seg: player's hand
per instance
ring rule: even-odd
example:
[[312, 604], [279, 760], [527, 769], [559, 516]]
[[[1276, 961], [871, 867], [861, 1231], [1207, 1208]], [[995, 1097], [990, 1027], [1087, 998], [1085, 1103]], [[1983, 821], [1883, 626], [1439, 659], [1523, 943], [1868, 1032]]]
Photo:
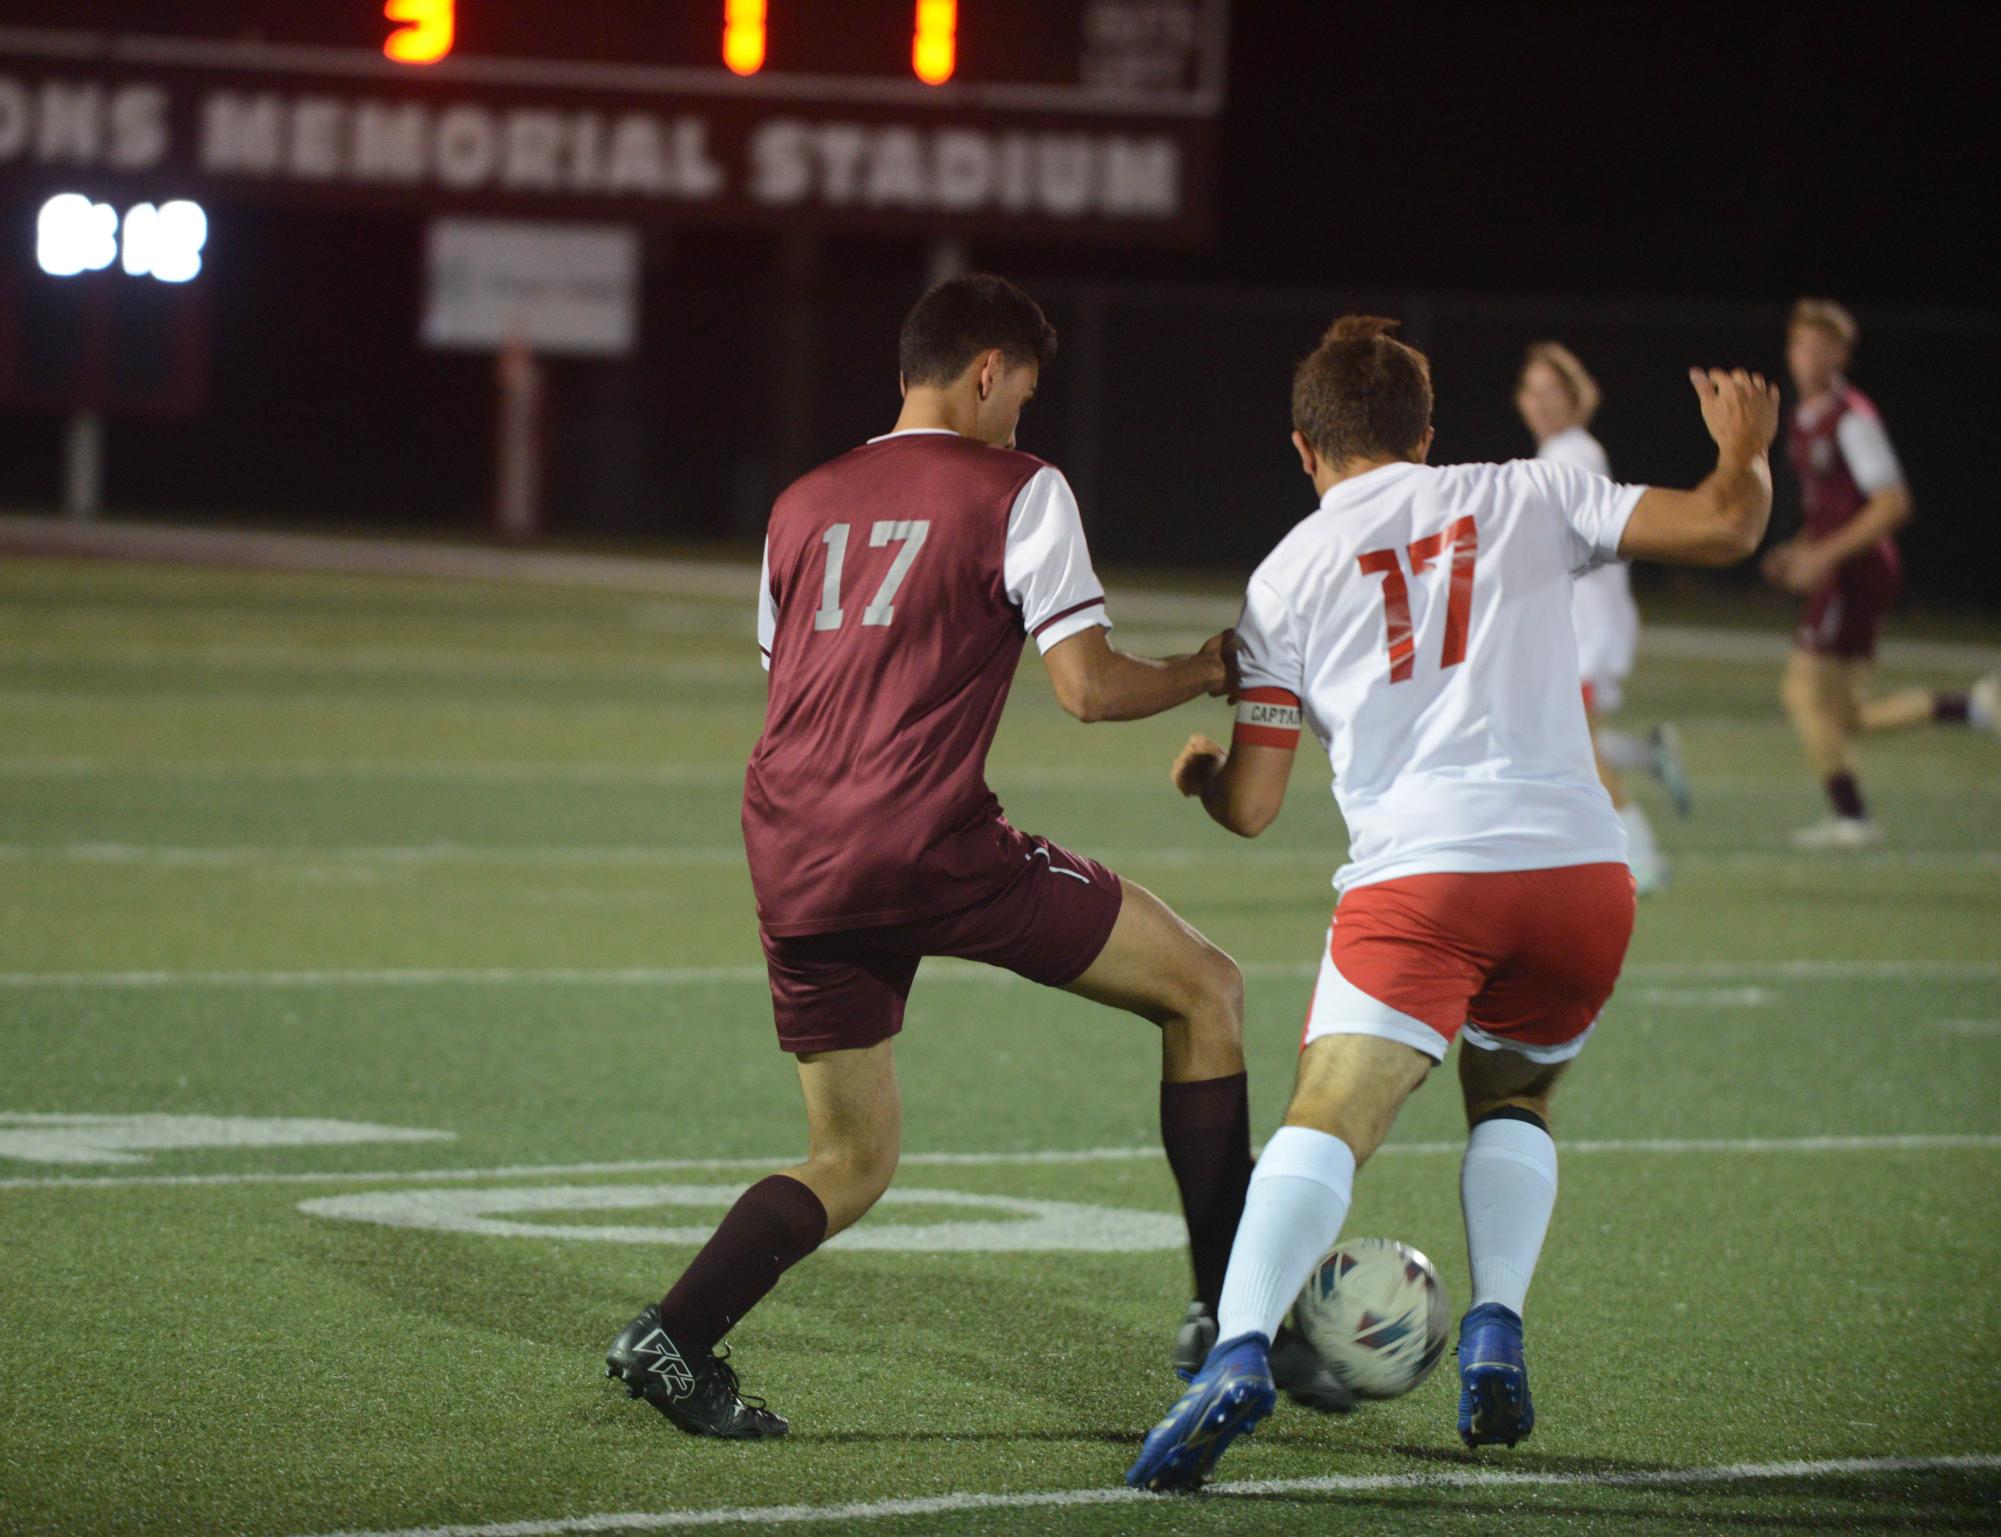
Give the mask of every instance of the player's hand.
[[1833, 574], [1834, 564], [1811, 543], [1800, 541], [1790, 547], [1790, 552], [1778, 575], [1778, 584], [1788, 592], [1799, 595], [1808, 594], [1826, 583]]
[[1214, 658], [1218, 665], [1215, 679], [1205, 690], [1210, 697], [1227, 696], [1234, 700], [1239, 688], [1236, 633], [1233, 628], [1217, 633], [1204, 643], [1196, 655], [1206, 658]]
[[1776, 545], [1767, 551], [1760, 563], [1760, 574], [1768, 584], [1781, 588], [1786, 587], [1786, 576], [1796, 549], [1796, 541], [1788, 541]]
[[1177, 757], [1171, 771], [1171, 777], [1175, 787], [1185, 797], [1198, 797], [1224, 765], [1228, 754], [1223, 747], [1205, 735], [1198, 733], [1192, 736]]
[[1763, 457], [1775, 438], [1780, 418], [1780, 391], [1757, 372], [1690, 369], [1690, 380], [1696, 391], [1707, 430], [1726, 456], [1746, 460]]

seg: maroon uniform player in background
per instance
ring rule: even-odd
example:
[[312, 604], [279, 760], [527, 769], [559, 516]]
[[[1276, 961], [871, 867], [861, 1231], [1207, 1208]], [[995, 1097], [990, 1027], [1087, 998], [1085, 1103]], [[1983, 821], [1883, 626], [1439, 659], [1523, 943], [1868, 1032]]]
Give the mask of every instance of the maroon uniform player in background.
[[2001, 679], [1990, 675], [1967, 692], [1909, 690], [1870, 701], [1867, 689], [1881, 626], [1900, 584], [1901, 567], [1894, 535], [1911, 519], [1913, 502], [1875, 406], [1843, 377], [1859, 333], [1847, 310], [1829, 300], [1801, 299], [1792, 310], [1787, 345], [1788, 366], [1800, 397], [1788, 429], [1788, 455], [1800, 485], [1803, 519], [1797, 537], [1770, 550], [1762, 566], [1768, 581], [1807, 598], [1781, 695], [1814, 771], [1822, 781], [1834, 815], [1793, 835], [1796, 846], [1809, 849], [1859, 849], [1880, 842], [1881, 832], [1868, 813], [1848, 750], [1852, 736], [1927, 723], [1974, 724], [1995, 731]]
[[1140, 1015], [1162, 1031], [1162, 1133], [1188, 1222], [1199, 1298], [1213, 1309], [1251, 1170], [1239, 968], [1149, 892], [1093, 861], [1011, 827], [985, 780], [985, 762], [1025, 641], [1035, 639], [1060, 703], [1082, 721], [1141, 719], [1229, 688], [1226, 633], [1191, 655], [1146, 660], [1116, 651], [1073, 494], [1058, 470], [1014, 448], [1017, 420], [1055, 346], [1055, 335], [1034, 300], [1000, 278], [970, 275], [933, 288], [905, 319], [899, 346], [904, 405], [893, 430], [807, 474], [779, 496], [769, 523], [759, 627], [770, 675], [766, 725], [747, 772], [743, 825], [781, 1048], [796, 1055], [809, 1135], [806, 1160], [749, 1188], [661, 1303], [642, 1312], [610, 1348], [608, 1370], [687, 1432], [732, 1438], [779, 1436], [788, 1422], [742, 1397], [714, 1347], [790, 1266], [863, 1216], [887, 1188], [900, 1156], [900, 1099], [892, 1052], [913, 978], [926, 955], [975, 959]]

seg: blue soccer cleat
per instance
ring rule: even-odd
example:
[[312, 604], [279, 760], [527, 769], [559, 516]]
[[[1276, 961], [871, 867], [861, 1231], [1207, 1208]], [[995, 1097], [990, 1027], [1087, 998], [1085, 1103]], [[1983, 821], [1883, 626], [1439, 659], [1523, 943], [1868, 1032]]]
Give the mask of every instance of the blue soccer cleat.
[[1531, 1433], [1535, 1419], [1524, 1358], [1522, 1320], [1516, 1313], [1497, 1303], [1485, 1303], [1471, 1309], [1462, 1319], [1458, 1355], [1462, 1386], [1458, 1422], [1459, 1435], [1468, 1448], [1494, 1444], [1513, 1446]]
[[1248, 1333], [1216, 1345], [1185, 1394], [1146, 1438], [1137, 1461], [1124, 1474], [1128, 1486], [1158, 1491], [1198, 1488], [1208, 1476], [1221, 1454], [1239, 1434], [1250, 1434], [1275, 1405], [1276, 1395], [1268, 1360], [1268, 1342], [1262, 1334]]

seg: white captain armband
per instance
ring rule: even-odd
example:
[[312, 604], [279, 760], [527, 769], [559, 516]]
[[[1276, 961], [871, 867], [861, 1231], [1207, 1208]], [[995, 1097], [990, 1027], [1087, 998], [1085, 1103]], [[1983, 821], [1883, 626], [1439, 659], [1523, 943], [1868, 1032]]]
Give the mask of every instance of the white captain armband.
[[1233, 737], [1233, 745], [1250, 745], [1293, 749], [1297, 747], [1302, 727], [1302, 712], [1299, 698], [1287, 690], [1271, 687], [1257, 687], [1245, 691], [1240, 697]]

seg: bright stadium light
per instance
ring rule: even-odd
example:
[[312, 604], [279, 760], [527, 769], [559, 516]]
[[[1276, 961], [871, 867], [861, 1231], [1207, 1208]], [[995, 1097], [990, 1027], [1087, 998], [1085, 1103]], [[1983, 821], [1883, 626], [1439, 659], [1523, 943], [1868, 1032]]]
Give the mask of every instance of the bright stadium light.
[[118, 214], [110, 205], [96, 203], [81, 194], [67, 193], [51, 197], [39, 211], [37, 223], [37, 261], [43, 271], [51, 276], [70, 277], [107, 268], [117, 257]]
[[204, 209], [192, 201], [174, 200], [157, 207], [142, 203], [126, 211], [122, 234], [122, 270], [133, 276], [150, 275], [161, 282], [186, 283], [202, 270], [201, 254], [208, 236], [208, 222]]
[[765, 62], [767, 35], [767, 0], [726, 0], [723, 57], [726, 66], [738, 76], [749, 76], [760, 71]]
[[957, 0], [917, 0], [912, 51], [913, 70], [928, 85], [941, 85], [952, 79], [956, 66], [956, 46]]
[[455, 0], [387, 0], [384, 9], [386, 19], [402, 24], [384, 41], [383, 52], [394, 62], [417, 65], [435, 64], [449, 54], [453, 47], [455, 28]]

